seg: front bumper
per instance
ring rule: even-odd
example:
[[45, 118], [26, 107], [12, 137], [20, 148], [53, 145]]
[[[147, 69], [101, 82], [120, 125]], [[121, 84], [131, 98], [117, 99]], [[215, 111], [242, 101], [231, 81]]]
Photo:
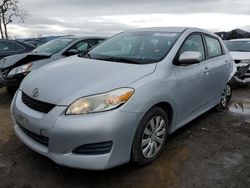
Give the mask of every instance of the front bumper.
[[[101, 170], [111, 168], [120, 165], [129, 161], [130, 159], [132, 144], [136, 129], [142, 116], [142, 113], [134, 113], [122, 112], [118, 109], [111, 111], [100, 113], [72, 116], [63, 115], [67, 107], [61, 106], [57, 106], [47, 114], [40, 113], [29, 108], [22, 102], [21, 95], [21, 91], [18, 91], [15, 96], [11, 105], [11, 109], [15, 132], [22, 142], [33, 150], [51, 159], [58, 164], [70, 167], [94, 170]], [[109, 153], [94, 155], [89, 155], [75, 154], [71, 151], [82, 145], [111, 141], [113, 143], [111, 151]], [[49, 138], [48, 147], [42, 144], [33, 139], [23, 131], [20, 125], [24, 128], [38, 135], [42, 135]]]
[[250, 86], [250, 64], [243, 66], [238, 65], [237, 68], [237, 72], [230, 82], [233, 87], [239, 87]]
[[25, 76], [21, 75], [13, 77], [4, 77], [4, 76], [0, 74], [0, 85], [9, 87], [10, 86], [14, 86], [12, 87], [17, 86], [19, 86], [24, 77]]

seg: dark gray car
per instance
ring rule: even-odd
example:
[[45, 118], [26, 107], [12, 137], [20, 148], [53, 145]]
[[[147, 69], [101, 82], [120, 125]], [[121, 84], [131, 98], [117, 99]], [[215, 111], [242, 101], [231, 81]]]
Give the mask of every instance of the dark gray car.
[[62, 58], [82, 53], [96, 45], [104, 41], [106, 39], [103, 37], [75, 37], [69, 36], [71, 37], [64, 37], [57, 39], [51, 41], [45, 44], [40, 46], [31, 52], [7, 57], [0, 60], [0, 85], [6, 86], [11, 93], [17, 89], [23, 79], [29, 72], [54, 61]]
[[14, 40], [9, 40], [1, 39], [0, 42], [0, 59], [9, 56], [19, 54], [26, 53], [31, 51], [35, 49], [35, 46], [28, 44], [27, 43]]

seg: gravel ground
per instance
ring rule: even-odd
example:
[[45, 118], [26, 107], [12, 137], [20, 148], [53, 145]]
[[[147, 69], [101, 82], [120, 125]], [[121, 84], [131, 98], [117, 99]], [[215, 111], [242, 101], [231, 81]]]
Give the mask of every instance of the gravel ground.
[[11, 99], [7, 94], [4, 88], [0, 88], [0, 187], [5, 188], [10, 187], [33, 188], [82, 187], [127, 187], [131, 188], [136, 187], [197, 187], [235, 187], [239, 188], [250, 187], [250, 88], [235, 90], [230, 110], [219, 113], [212, 110], [185, 126], [169, 137], [166, 147], [161, 156], [153, 163], [143, 168], [128, 164], [109, 170], [100, 172], [79, 170], [62, 167], [57, 165], [48, 159], [34, 152], [21, 143], [17, 138], [13, 132], [10, 114], [9, 110]]

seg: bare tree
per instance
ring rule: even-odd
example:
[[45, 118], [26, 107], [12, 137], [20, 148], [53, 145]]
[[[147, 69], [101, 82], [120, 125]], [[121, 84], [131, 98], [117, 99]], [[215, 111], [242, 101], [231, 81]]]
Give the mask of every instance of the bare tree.
[[1, 38], [3, 39], [4, 38], [4, 34], [2, 24], [2, 15], [1, 17], [2, 14], [0, 12], [0, 28]]
[[0, 29], [1, 37], [4, 38], [8, 39], [8, 25], [13, 22], [13, 20], [20, 22], [24, 22], [25, 17], [27, 16], [26, 12], [22, 9], [20, 7], [19, 0], [0, 0]]

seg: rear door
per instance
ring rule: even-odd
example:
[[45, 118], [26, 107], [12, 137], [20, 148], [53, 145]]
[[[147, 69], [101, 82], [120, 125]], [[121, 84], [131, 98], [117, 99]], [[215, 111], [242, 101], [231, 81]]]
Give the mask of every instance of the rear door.
[[205, 35], [204, 34], [205, 45], [207, 56], [207, 60], [205, 63], [205, 69], [206, 77], [204, 81], [204, 84], [209, 85], [209, 87], [206, 92], [207, 94], [206, 98], [208, 99], [208, 102], [212, 102], [214, 100], [219, 100], [224, 88], [225, 88], [227, 82], [229, 71], [229, 65], [230, 61], [223, 51], [220, 41], [216, 37]]

